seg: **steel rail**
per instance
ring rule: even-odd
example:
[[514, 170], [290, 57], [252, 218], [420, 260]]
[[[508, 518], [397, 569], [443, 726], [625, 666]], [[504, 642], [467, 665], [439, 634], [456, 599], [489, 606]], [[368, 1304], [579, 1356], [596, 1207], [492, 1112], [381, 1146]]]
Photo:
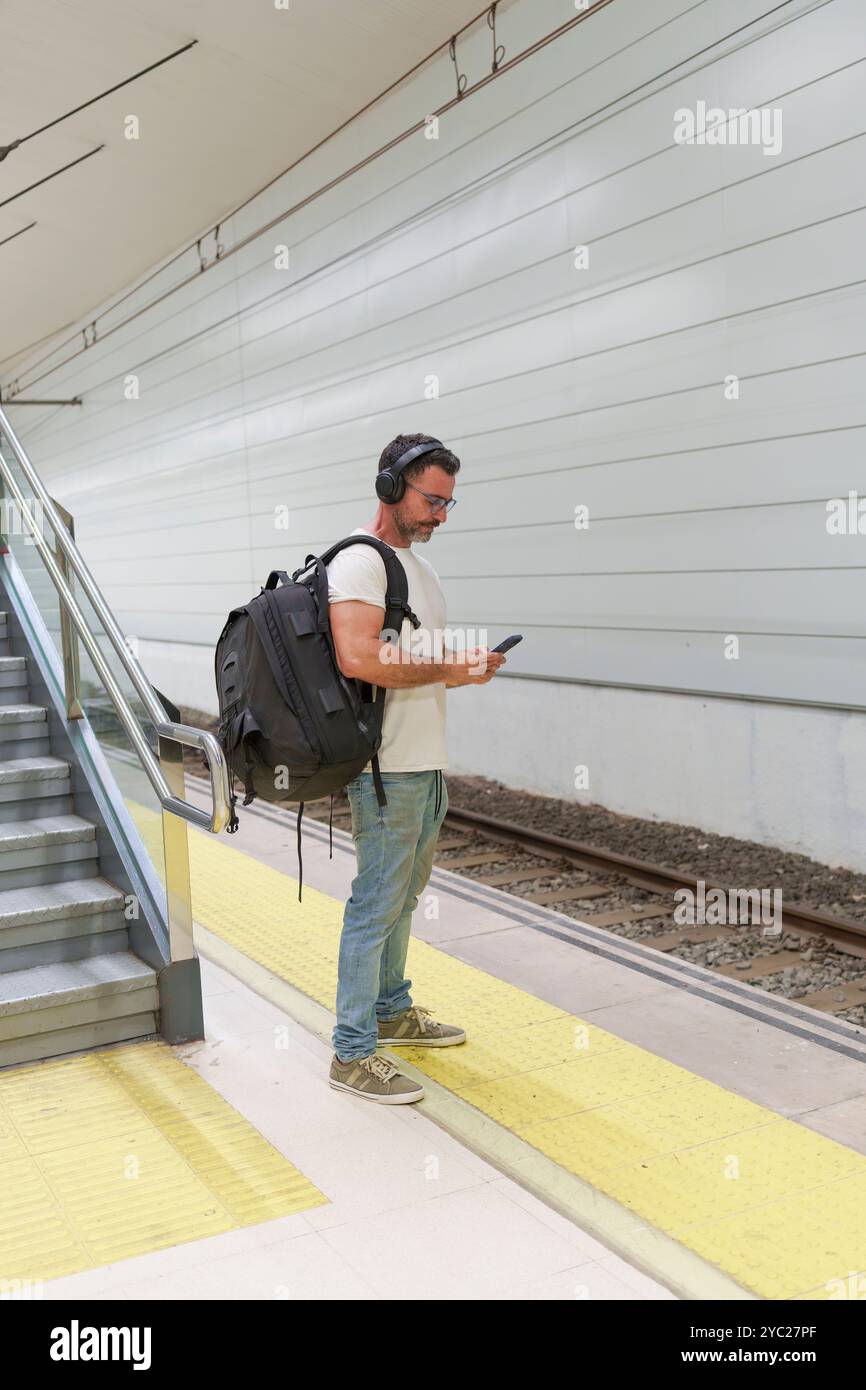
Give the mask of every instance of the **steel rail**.
[[[534, 850], [547, 857], [561, 857], [580, 867], [616, 873], [634, 885], [651, 891], [662, 892], [684, 887], [697, 894], [700, 882], [706, 891], [718, 889], [727, 894], [733, 890], [718, 882], [698, 879], [690, 874], [544, 831], [536, 830], [481, 813], [449, 806], [445, 824], [479, 831], [507, 843]], [[866, 923], [847, 917], [834, 915], [798, 904], [785, 903], [783, 898], [782, 915], [783, 928], [818, 932], [839, 944], [852, 944], [859, 947], [858, 955], [866, 946]]]

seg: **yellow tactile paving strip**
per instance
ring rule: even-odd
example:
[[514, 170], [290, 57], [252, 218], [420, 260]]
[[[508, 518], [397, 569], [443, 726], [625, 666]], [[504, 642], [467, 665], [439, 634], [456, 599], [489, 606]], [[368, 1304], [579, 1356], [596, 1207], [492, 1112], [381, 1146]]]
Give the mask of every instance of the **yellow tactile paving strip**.
[[0, 1072], [0, 1281], [46, 1280], [309, 1209], [328, 1200], [251, 1125], [165, 1044], [150, 1042]]
[[[467, 1029], [468, 1040], [459, 1047], [439, 1050], [400, 1048], [399, 1055], [561, 1165], [713, 1264], [760, 1297], [774, 1299], [839, 1297], [832, 1280], [844, 1280], [850, 1298], [859, 1283], [849, 1275], [866, 1269], [866, 1157], [620, 1039], [413, 937], [407, 962], [415, 1001]], [[296, 880], [214, 837], [195, 832], [189, 836], [195, 919], [216, 935], [333, 1012], [343, 903], [307, 887], [297, 902]], [[159, 833], [157, 819], [141, 808], [131, 807], [145, 838]]]

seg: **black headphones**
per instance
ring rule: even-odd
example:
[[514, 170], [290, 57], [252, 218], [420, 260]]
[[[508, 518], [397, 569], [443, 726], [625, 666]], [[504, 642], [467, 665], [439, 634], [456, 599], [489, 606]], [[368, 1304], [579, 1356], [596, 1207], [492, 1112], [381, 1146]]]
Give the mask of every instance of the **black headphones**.
[[445, 448], [441, 441], [431, 440], [412, 447], [401, 455], [395, 463], [388, 468], [379, 472], [376, 479], [376, 494], [381, 501], [388, 505], [394, 505], [404, 498], [406, 484], [402, 473], [408, 465], [417, 458], [426, 453]]

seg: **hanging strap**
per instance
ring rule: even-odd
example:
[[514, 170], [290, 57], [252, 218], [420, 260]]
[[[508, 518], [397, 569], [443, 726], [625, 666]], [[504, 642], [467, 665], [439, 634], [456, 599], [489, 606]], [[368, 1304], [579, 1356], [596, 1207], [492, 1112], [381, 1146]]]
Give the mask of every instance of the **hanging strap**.
[[230, 808], [230, 816], [229, 823], [226, 827], [226, 833], [232, 834], [236, 832], [239, 826], [239, 822], [235, 812], [236, 795], [234, 791], [234, 780], [235, 776], [234, 771], [230, 766], [230, 796], [229, 800]]
[[387, 799], [382, 780], [378, 755], [374, 754], [371, 760], [371, 767], [374, 784], [376, 792], [379, 807], [387, 805]]
[[243, 746], [244, 755], [245, 783], [244, 788], [245, 794], [242, 805], [247, 806], [255, 799], [256, 793], [253, 778], [254, 771], [249, 754], [249, 746], [245, 739]]
[[303, 901], [302, 900], [303, 868], [302, 857], [302, 820], [305, 807], [305, 803], [300, 801], [297, 816], [297, 846], [299, 870], [299, 902]]
[[220, 727], [218, 737], [229, 764], [230, 778], [230, 818], [225, 833], [235, 833], [238, 828], [238, 819], [235, 812], [237, 797], [235, 791], [235, 770], [231, 754], [239, 746], [243, 754], [245, 770], [244, 783], [245, 796], [242, 804], [247, 807], [255, 797], [254, 772], [250, 754], [250, 740], [252, 735], [261, 731], [249, 707], [245, 707], [223, 722]]
[[331, 792], [330, 800], [329, 823], [329, 858], [333, 859], [333, 814], [334, 796]]
[[241, 715], [239, 742], [244, 756], [244, 799], [242, 803], [245, 806], [249, 805], [257, 795], [254, 783], [254, 769], [250, 752], [252, 735], [261, 731], [251, 710], [246, 706]]

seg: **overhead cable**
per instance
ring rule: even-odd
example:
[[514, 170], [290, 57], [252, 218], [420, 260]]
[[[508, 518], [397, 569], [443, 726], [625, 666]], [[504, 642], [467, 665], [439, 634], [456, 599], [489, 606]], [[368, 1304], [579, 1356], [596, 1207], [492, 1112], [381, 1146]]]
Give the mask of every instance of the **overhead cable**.
[[194, 39], [189, 43], [153, 63], [60, 116], [55, 118], [28, 134], [12, 141], [8, 144], [0, 147], [0, 163], [4, 160], [11, 152], [42, 133], [133, 82], [185, 52], [199, 41]]

